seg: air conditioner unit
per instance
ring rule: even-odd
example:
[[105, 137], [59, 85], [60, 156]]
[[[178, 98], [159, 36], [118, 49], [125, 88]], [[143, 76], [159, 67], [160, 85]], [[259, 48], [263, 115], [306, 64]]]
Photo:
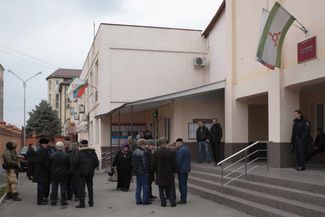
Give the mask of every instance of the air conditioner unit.
[[201, 57], [194, 57], [194, 66], [197, 67], [203, 67], [207, 65], [207, 58]]

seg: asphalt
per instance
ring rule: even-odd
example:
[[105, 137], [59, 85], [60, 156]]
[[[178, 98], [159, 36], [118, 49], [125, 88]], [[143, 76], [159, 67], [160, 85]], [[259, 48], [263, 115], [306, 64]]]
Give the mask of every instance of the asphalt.
[[[36, 204], [36, 184], [31, 182], [26, 178], [25, 174], [21, 174], [19, 178], [19, 188], [20, 196], [23, 200], [19, 202], [15, 202], [10, 200], [5, 200], [0, 206], [0, 217], [79, 217], [88, 217], [92, 216], [97, 217], [145, 217], [179, 217], [183, 216], [190, 217], [248, 217], [249, 215], [231, 208], [221, 205], [191, 194], [188, 195], [188, 203], [185, 205], [178, 205], [175, 207], [168, 206], [164, 208], [160, 206], [160, 202], [158, 198], [150, 205], [136, 205], [134, 197], [134, 183], [132, 183], [131, 188], [129, 192], [122, 192], [115, 190], [116, 186], [116, 183], [107, 181], [108, 177], [106, 173], [97, 173], [94, 178], [94, 187], [95, 203], [94, 207], [87, 207], [84, 209], [76, 209], [77, 202], [69, 201], [69, 205], [65, 207], [57, 206], [40, 206]], [[153, 185], [154, 194], [157, 194], [157, 187]]]

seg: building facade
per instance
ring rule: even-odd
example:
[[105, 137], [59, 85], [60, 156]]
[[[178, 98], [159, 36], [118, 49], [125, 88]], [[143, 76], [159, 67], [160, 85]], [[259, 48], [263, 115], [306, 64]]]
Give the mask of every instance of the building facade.
[[0, 63], [0, 120], [3, 120], [4, 117], [3, 116], [4, 98], [4, 91], [3, 93], [4, 87], [4, 69], [2, 65]]
[[[80, 77], [91, 83], [95, 88], [88, 88], [87, 93], [77, 102], [86, 111], [79, 120], [80, 137], [88, 138], [99, 154], [103, 154], [108, 146], [122, 144], [128, 135], [135, 135], [144, 129], [152, 130], [154, 137], [166, 136], [171, 142], [180, 136], [196, 150], [194, 134], [197, 120], [204, 120], [208, 123], [214, 118], [218, 118], [224, 130], [224, 154], [228, 156], [255, 141], [268, 141], [269, 162], [272, 167], [285, 167], [294, 165], [295, 157], [290, 151], [290, 140], [294, 109], [301, 109], [312, 124], [312, 136], [318, 127], [324, 127], [325, 77], [324, 68], [325, 30], [320, 24], [320, 20], [325, 20], [325, 15], [322, 11], [325, 5], [325, 1], [315, 0], [312, 5], [308, 0], [297, 1], [283, 0], [278, 2], [307, 27], [309, 31], [307, 35], [293, 26], [289, 29], [283, 45], [281, 69], [270, 70], [259, 63], [255, 59], [260, 28], [261, 13], [263, 8], [270, 10], [275, 2], [271, 0], [261, 0], [245, 1], [225, 0], [204, 31], [125, 25], [101, 24], [83, 67]], [[297, 44], [313, 36], [317, 37], [317, 58], [300, 64], [297, 61]], [[203, 64], [198, 66], [196, 59], [201, 58]], [[307, 15], [306, 11], [314, 12]]]
[[75, 133], [76, 135], [74, 124], [76, 101], [70, 101], [67, 96], [67, 90], [70, 84], [74, 78], [79, 77], [81, 70], [71, 69], [58, 69], [46, 78], [48, 85], [48, 103], [51, 105], [52, 109], [57, 111], [59, 118], [61, 122], [62, 131], [62, 135], [66, 136], [75, 137]]

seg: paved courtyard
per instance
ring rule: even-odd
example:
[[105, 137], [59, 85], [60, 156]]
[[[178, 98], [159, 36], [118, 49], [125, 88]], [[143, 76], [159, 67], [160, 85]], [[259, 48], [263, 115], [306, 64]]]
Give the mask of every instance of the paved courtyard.
[[[214, 217], [248, 217], [249, 215], [236, 210], [207, 200], [191, 194], [189, 194], [189, 200], [187, 205], [179, 205], [174, 208], [168, 207], [164, 208], [160, 207], [159, 199], [155, 200], [152, 205], [147, 206], [139, 205], [140, 206], [135, 205], [134, 196], [134, 185], [133, 183], [130, 192], [120, 192], [115, 190], [116, 183], [108, 182], [107, 179], [108, 177], [106, 173], [97, 173], [94, 179], [95, 206], [91, 208], [81, 209], [73, 208], [78, 203], [71, 201], [67, 207], [54, 206], [40, 206], [36, 205], [36, 184], [31, 182], [25, 178], [25, 174], [20, 175], [19, 186], [20, 194], [23, 200], [20, 202], [16, 202], [5, 200], [0, 207], [0, 217], [20, 217], [24, 216], [29, 217], [88, 217], [92, 216], [97, 217], [123, 217], [127, 216], [138, 217], [148, 216], [157, 217]], [[157, 187], [154, 186], [155, 195], [157, 195]]]

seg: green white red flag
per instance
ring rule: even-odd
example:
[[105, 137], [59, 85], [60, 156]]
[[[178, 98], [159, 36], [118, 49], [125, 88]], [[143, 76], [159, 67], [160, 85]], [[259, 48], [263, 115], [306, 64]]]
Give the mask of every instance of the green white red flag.
[[78, 78], [75, 78], [71, 83], [68, 88], [67, 92], [68, 98], [72, 101], [74, 99], [76, 99], [82, 96], [88, 84], [87, 83], [87, 82]]
[[285, 9], [277, 2], [275, 4], [269, 13], [267, 11], [263, 10], [261, 26], [263, 30], [261, 33], [257, 53], [256, 60], [272, 70], [276, 67], [281, 68], [281, 52], [285, 36], [288, 30], [291, 25], [296, 19]]

